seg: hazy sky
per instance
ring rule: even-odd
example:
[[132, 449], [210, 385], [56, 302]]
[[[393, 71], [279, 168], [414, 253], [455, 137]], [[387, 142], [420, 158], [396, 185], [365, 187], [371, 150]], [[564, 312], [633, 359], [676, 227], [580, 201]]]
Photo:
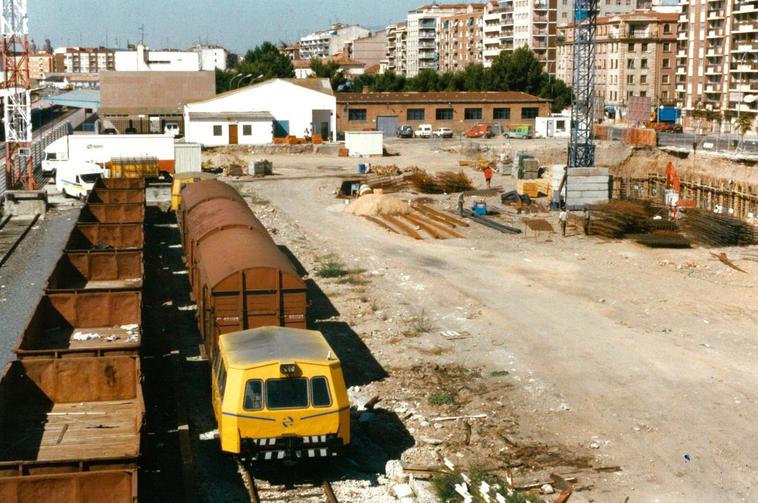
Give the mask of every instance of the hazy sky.
[[265, 40], [292, 42], [300, 36], [325, 27], [335, 21], [358, 24], [374, 29], [405, 18], [407, 11], [428, 2], [419, 0], [163, 0], [28, 0], [30, 35], [40, 48], [45, 38], [50, 38], [53, 46], [74, 45], [91, 46], [108, 44], [113, 47], [126, 47], [127, 40], [133, 43], [140, 40], [140, 26], [144, 24], [145, 43], [153, 48], [170, 47], [185, 48], [202, 40], [223, 45], [234, 51], [242, 51]]

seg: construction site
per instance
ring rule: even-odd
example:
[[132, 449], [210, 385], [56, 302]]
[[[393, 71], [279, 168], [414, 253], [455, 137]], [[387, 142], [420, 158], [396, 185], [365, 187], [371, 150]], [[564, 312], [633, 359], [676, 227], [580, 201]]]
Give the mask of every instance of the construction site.
[[[6, 171], [0, 233], [0, 502], [119, 502], [545, 502], [754, 501], [758, 474], [752, 443], [758, 432], [758, 377], [754, 361], [758, 348], [758, 157], [746, 153], [658, 148], [643, 128], [615, 141], [598, 132], [592, 105], [596, 1], [577, 1], [574, 92], [570, 138], [392, 138], [364, 130], [343, 141], [293, 135], [265, 145], [186, 146], [162, 135], [115, 135], [101, 144], [109, 159], [85, 161], [93, 171], [77, 172], [76, 183], [60, 184], [67, 165], [60, 158], [53, 176], [42, 176], [30, 124], [22, 122], [30, 95], [21, 70], [6, 66]], [[24, 44], [23, 22], [14, 36], [4, 32], [4, 50]], [[379, 137], [379, 154], [357, 151]], [[138, 150], [149, 144], [162, 153], [148, 156]], [[184, 150], [198, 155], [189, 169]], [[195, 111], [197, 121], [213, 112]]]

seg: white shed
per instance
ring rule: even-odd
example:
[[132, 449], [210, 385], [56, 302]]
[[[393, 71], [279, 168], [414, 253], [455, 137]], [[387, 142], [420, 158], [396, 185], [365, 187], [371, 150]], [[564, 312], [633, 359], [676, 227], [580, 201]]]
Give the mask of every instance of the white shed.
[[349, 131], [345, 133], [345, 147], [348, 149], [351, 156], [362, 156], [383, 155], [383, 131]]
[[187, 104], [184, 109], [185, 131], [186, 141], [209, 146], [236, 144], [259, 145], [273, 142], [273, 138], [291, 135], [300, 137], [319, 133], [327, 141], [336, 129], [336, 100], [328, 79], [273, 79], [254, 85], [220, 94], [208, 100]]
[[566, 138], [570, 137], [570, 133], [571, 115], [567, 116], [559, 114], [554, 114], [548, 117], [537, 117], [535, 120], [535, 132], [539, 137], [548, 138], [554, 137], [557, 138]]

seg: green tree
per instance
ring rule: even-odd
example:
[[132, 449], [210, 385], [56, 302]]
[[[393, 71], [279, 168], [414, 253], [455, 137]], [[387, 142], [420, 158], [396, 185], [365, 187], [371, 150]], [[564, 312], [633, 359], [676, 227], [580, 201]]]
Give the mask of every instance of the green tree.
[[270, 42], [265, 42], [252, 50], [248, 50], [238, 68], [239, 72], [245, 75], [249, 74], [253, 76], [253, 80], [265, 80], [273, 78], [291, 78], [295, 76], [293, 64], [286, 55], [279, 51], [277, 47]]
[[332, 60], [324, 62], [318, 59], [313, 59], [310, 64], [310, 68], [316, 77], [329, 79], [332, 89], [337, 90], [339, 86], [345, 84], [347, 80], [342, 69], [340, 67], [339, 63]]
[[738, 122], [738, 127], [741, 134], [741, 138], [740, 142], [743, 143], [745, 134], [751, 130], [755, 116], [751, 114], [745, 113], [741, 113]]
[[223, 71], [217, 68], [215, 71], [216, 93], [221, 93], [229, 89], [231, 79], [237, 73], [230, 71]]

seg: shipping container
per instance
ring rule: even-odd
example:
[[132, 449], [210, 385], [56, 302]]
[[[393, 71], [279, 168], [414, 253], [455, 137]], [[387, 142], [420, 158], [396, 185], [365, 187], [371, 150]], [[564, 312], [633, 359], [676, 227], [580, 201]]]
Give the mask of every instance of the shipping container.
[[93, 251], [67, 251], [61, 256], [47, 282], [46, 292], [66, 290], [141, 289], [143, 284], [143, 253], [139, 250], [95, 250]]
[[87, 204], [81, 211], [78, 222], [87, 223], [143, 223], [145, 216], [145, 204]]
[[160, 175], [159, 160], [153, 157], [137, 158], [131, 158], [125, 157], [123, 158], [115, 158], [108, 162], [106, 166], [109, 171], [110, 177], [117, 179], [123, 178], [152, 179], [157, 179]]
[[[71, 468], [89, 465], [91, 469], [109, 465], [132, 469], [136, 467], [140, 452], [140, 432], [144, 417], [144, 405], [140, 382], [140, 364], [137, 356], [105, 356], [97, 358], [35, 359], [13, 361], [8, 365], [0, 383], [0, 473], [7, 477], [11, 469], [25, 463], [58, 463], [62, 470], [68, 463]], [[37, 501], [50, 501], [46, 496]]]
[[67, 251], [78, 251], [120, 249], [142, 249], [144, 245], [144, 229], [142, 223], [115, 224], [85, 223], [80, 222], [75, 225], [64, 248]]
[[136, 354], [141, 342], [141, 322], [142, 292], [138, 290], [117, 290], [111, 291], [74, 292], [50, 293], [42, 296], [22, 333], [16, 352], [19, 359], [36, 358], [61, 358], [102, 355], [107, 354]]

